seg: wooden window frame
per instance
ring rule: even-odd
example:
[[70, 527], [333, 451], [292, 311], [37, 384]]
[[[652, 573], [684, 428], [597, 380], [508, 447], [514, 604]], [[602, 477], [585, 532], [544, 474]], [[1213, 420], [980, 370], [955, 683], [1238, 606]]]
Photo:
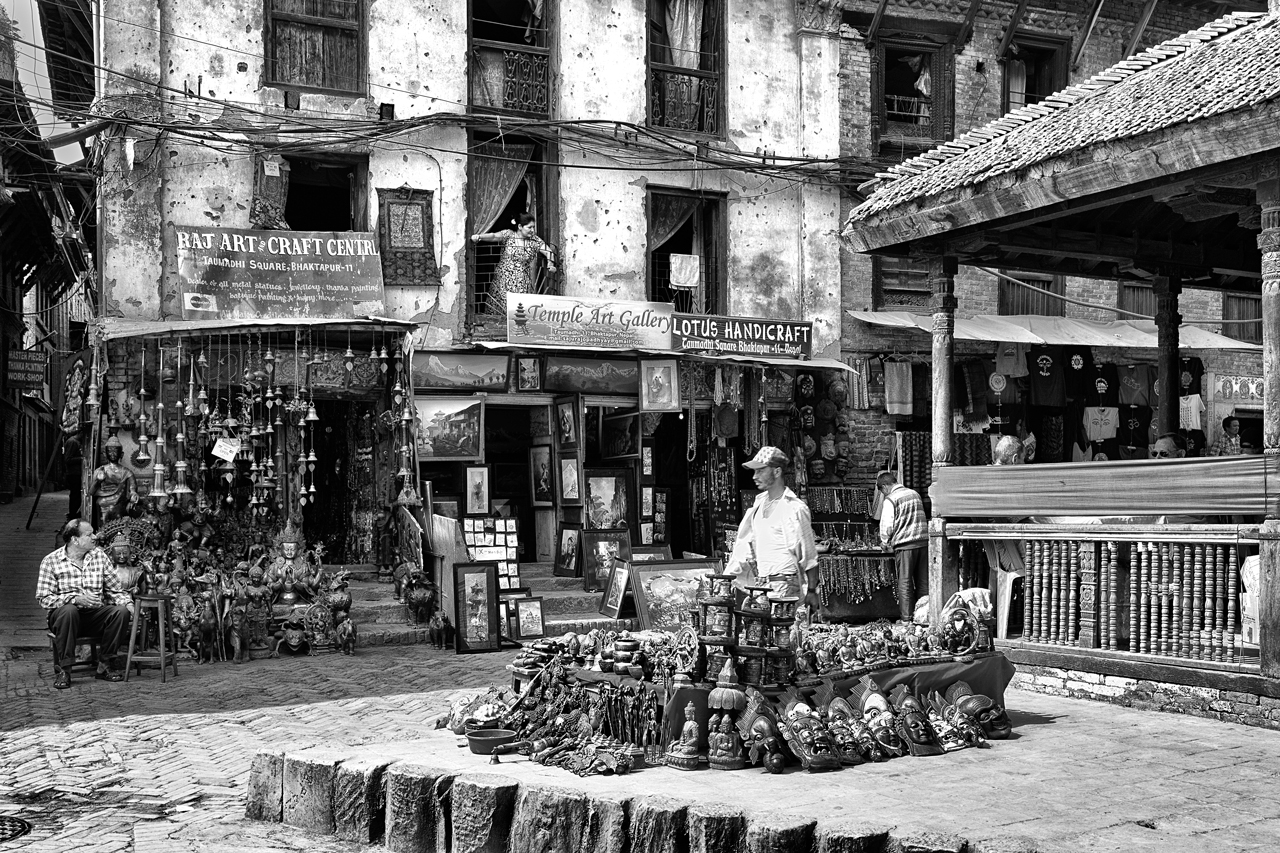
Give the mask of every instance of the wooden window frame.
[[[1153, 286], [1149, 283], [1129, 281], [1122, 281], [1118, 283], [1116, 302], [1116, 307], [1122, 310], [1154, 317], [1158, 310]], [[1133, 295], [1136, 291], [1144, 294], [1141, 299], [1135, 299]], [[1117, 315], [1121, 319], [1132, 319], [1127, 315]]]
[[[728, 196], [722, 193], [700, 192], [670, 187], [650, 186], [645, 197], [645, 222], [648, 229], [652, 206], [651, 198], [656, 194], [691, 197], [697, 199], [701, 204], [712, 203], [719, 209], [714, 232], [709, 239], [704, 238], [704, 245], [710, 245], [715, 253], [715, 269], [705, 283], [705, 292], [707, 297], [706, 314], [728, 314], [728, 300], [727, 272], [728, 256]], [[645, 293], [649, 301], [663, 301], [656, 298], [654, 291], [654, 252], [657, 247], [646, 246]], [[703, 215], [701, 206], [695, 216]]]
[[[912, 263], [909, 258], [873, 256], [873, 302], [874, 310], [904, 310], [912, 313], [931, 312], [931, 302], [932, 292], [927, 275], [927, 270], [922, 270], [925, 287], [920, 289], [886, 286], [887, 265], [902, 263]], [[924, 300], [918, 304], [905, 302], [885, 300], [887, 292], [923, 294]]]
[[[1018, 32], [1011, 41], [1011, 46], [1016, 46], [1040, 53], [1048, 52], [1053, 54], [1050, 63], [1055, 82], [1041, 99], [1066, 87], [1069, 83], [1071, 49], [1072, 39], [1041, 34]], [[1001, 72], [1001, 94], [1002, 114], [1011, 111], [1008, 70], [1008, 61], [1013, 58], [1011, 50], [1010, 54], [1000, 58]]]
[[[1040, 312], [1021, 312], [1006, 309], [1011, 308], [1006, 299], [1006, 295], [1014, 288], [1022, 289], [1017, 285], [1001, 279], [997, 291], [997, 316], [1019, 316], [1025, 314], [1050, 317], [1066, 317], [1065, 300], [1039, 294], [1034, 294], [1047, 302], [1045, 304], [1056, 304], [1057, 311], [1051, 314]], [[1066, 296], [1065, 276], [1061, 275], [1031, 272], [1022, 270], [1000, 270], [1005, 274], [1062, 297]]]
[[[1259, 294], [1235, 292], [1224, 292], [1222, 304], [1223, 334], [1229, 337], [1250, 343], [1262, 343], [1262, 324], [1254, 322], [1250, 323], [1233, 322], [1237, 320], [1248, 320], [1261, 318], [1262, 314], [1261, 298]], [[1257, 310], [1248, 317], [1229, 317], [1228, 307], [1232, 298], [1247, 301], [1257, 306]]]
[[653, 61], [655, 26], [655, 0], [646, 0], [645, 91], [645, 125], [666, 131], [697, 138], [722, 139], [727, 137], [726, 103], [727, 17], [729, 10], [728, 0], [705, 0], [709, 4], [714, 3], [718, 6], [717, 15], [720, 23], [714, 52], [716, 67], [714, 71], [695, 71], [691, 76], [704, 76], [715, 81], [717, 88], [715, 102], [716, 128], [712, 131], [684, 129], [654, 122], [653, 113], [655, 72], [685, 73], [692, 70], [664, 63], [657, 63]]
[[[354, 0], [359, 6], [359, 20], [354, 22], [275, 11], [273, 7], [275, 0], [263, 0], [264, 6], [263, 35], [264, 57], [264, 78], [266, 86], [286, 91], [306, 92], [351, 97], [364, 97], [368, 92], [368, 0]], [[321, 86], [276, 79], [272, 51], [274, 46], [275, 32], [274, 23], [276, 19], [356, 32], [358, 41], [357, 78], [352, 88], [340, 88]]]
[[[954, 138], [955, 45], [950, 42], [942, 43], [923, 37], [903, 35], [890, 38], [879, 38], [870, 46], [871, 72], [871, 129], [873, 150], [880, 150], [882, 145], [902, 147], [908, 150], [910, 156]], [[885, 82], [886, 68], [886, 52], [890, 50], [930, 54], [931, 92], [931, 126], [929, 136], [913, 137], [888, 136]]]

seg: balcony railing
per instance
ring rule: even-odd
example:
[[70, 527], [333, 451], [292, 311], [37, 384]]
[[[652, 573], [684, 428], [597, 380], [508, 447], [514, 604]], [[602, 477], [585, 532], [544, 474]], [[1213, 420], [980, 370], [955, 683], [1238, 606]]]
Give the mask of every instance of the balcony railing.
[[550, 112], [548, 77], [548, 49], [522, 46], [507, 43], [476, 40], [473, 43], [470, 80], [472, 107], [525, 115], [548, 116]]
[[885, 128], [882, 137], [901, 139], [917, 139], [928, 140], [933, 138], [932, 102], [930, 98], [886, 95], [884, 104]]
[[650, 88], [650, 123], [654, 126], [677, 130], [714, 134], [720, 131], [719, 103], [720, 99], [720, 75], [716, 72], [707, 72], [656, 64], [651, 65]]
[[[490, 295], [496, 286], [510, 286], [510, 282], [497, 282], [498, 270], [503, 248], [501, 244], [481, 243], [475, 246], [473, 259], [472, 286], [473, 293], [472, 308], [473, 317], [499, 318], [505, 324], [505, 316], [496, 311], [497, 303]], [[533, 262], [531, 281], [516, 283], [520, 290], [507, 292], [526, 292], [538, 294], [559, 294], [561, 288], [559, 266], [556, 272], [551, 272], [543, 258], [539, 256]]]

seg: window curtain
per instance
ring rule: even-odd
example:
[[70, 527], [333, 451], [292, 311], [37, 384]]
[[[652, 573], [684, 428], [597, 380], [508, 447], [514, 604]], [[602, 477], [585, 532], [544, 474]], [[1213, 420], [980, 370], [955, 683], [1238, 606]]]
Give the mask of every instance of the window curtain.
[[699, 70], [702, 39], [703, 14], [704, 0], [667, 0], [665, 7], [665, 21], [668, 40], [668, 63], [679, 67]]
[[1006, 62], [1006, 72], [1009, 106], [1010, 111], [1024, 107], [1026, 103], [1026, 83], [1027, 79], [1026, 66], [1022, 60], [1011, 59]]
[[471, 209], [475, 231], [479, 234], [494, 231], [496, 225], [502, 228], [512, 227], [510, 223], [498, 224], [497, 220], [523, 182], [530, 162], [534, 153], [534, 146], [486, 142], [473, 147], [473, 170], [471, 176]]
[[693, 214], [697, 206], [697, 199], [688, 196], [655, 194], [650, 197], [650, 212], [647, 238], [650, 251], [656, 251], [672, 237], [688, 220]]

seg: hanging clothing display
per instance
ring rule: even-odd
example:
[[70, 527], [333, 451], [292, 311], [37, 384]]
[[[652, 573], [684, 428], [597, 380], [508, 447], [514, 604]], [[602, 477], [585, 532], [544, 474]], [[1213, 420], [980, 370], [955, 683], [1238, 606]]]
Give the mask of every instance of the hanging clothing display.
[[1198, 357], [1181, 358], [1180, 365], [1180, 391], [1182, 395], [1203, 394], [1202, 379], [1205, 371], [1202, 360]]
[[1118, 416], [1119, 409], [1115, 407], [1085, 407], [1084, 412], [1084, 423], [1086, 435], [1090, 441], [1096, 442], [1113, 438], [1117, 436]]
[[1155, 372], [1152, 365], [1141, 364], [1116, 366], [1119, 379], [1119, 405], [1151, 406], [1154, 399], [1152, 388]]
[[995, 367], [996, 371], [1010, 378], [1015, 378], [1028, 375], [1027, 356], [1030, 350], [1030, 344], [1020, 343], [998, 343], [995, 358]]
[[1085, 398], [1089, 392], [1096, 371], [1091, 348], [1087, 346], [1064, 347], [1064, 367], [1067, 398], [1075, 400]]
[[891, 362], [884, 362], [886, 398], [886, 410], [890, 415], [905, 416], [911, 416], [913, 412], [912, 364], [905, 362]]
[[1095, 365], [1091, 382], [1092, 387], [1086, 389], [1085, 401], [1088, 406], [1119, 406], [1119, 378], [1116, 366], [1112, 364]]
[[1187, 430], [1203, 430], [1203, 415], [1206, 408], [1202, 397], [1198, 393], [1181, 397], [1179, 403], [1179, 428]]
[[1030, 404], [1039, 406], [1060, 407], [1066, 405], [1066, 386], [1063, 348], [1058, 346], [1033, 346], [1027, 357], [1027, 365], [1030, 372]]
[[1149, 431], [1152, 420], [1152, 411], [1149, 407], [1141, 406], [1124, 406], [1119, 408], [1117, 423], [1117, 437], [1121, 445], [1125, 446], [1146, 448], [1149, 444]]

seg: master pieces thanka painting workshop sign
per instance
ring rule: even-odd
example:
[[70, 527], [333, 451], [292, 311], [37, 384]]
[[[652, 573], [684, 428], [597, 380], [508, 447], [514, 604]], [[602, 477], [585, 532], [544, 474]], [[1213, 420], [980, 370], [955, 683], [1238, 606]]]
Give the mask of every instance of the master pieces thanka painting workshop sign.
[[623, 349], [652, 349], [665, 350], [670, 349], [673, 311], [672, 304], [533, 294], [510, 293], [507, 299], [507, 330], [509, 343], [570, 347], [590, 346]]
[[351, 317], [384, 312], [381, 260], [375, 235], [368, 232], [314, 232], [268, 231], [171, 225], [170, 239], [183, 319], [227, 318], [238, 319], [307, 317]]

